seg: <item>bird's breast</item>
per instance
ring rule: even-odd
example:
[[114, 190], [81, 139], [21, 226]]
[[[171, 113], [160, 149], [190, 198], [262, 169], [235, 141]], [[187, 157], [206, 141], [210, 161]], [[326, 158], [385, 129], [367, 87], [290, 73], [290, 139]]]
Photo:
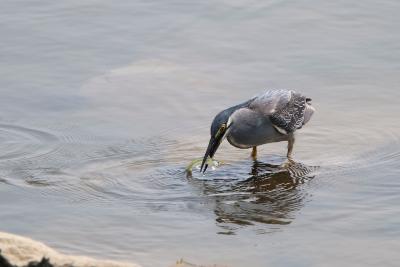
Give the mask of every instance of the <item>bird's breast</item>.
[[231, 145], [240, 148], [249, 148], [260, 145], [268, 143], [283, 141], [287, 140], [288, 136], [284, 134], [278, 132], [273, 126], [268, 116], [263, 116], [253, 112], [253, 113], [244, 114], [235, 118], [228, 134], [227, 135], [227, 139]]

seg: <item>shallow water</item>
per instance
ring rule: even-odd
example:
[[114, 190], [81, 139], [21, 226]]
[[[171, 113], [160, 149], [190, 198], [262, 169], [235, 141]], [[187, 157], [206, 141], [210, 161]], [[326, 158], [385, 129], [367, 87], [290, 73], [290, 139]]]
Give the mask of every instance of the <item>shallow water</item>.
[[[194, 3], [175, 1], [65, 2], [43, 1], [2, 1], [0, 12], [0, 230], [25, 235], [45, 242], [63, 252], [134, 261], [150, 267], [167, 266], [182, 257], [191, 262], [217, 263], [233, 266], [395, 266], [400, 259], [400, 194], [400, 126], [398, 122], [400, 91], [400, 22], [398, 1], [363, 1], [357, 4], [339, 0], [333, 3], [276, 1], [263, 2], [211, 0]], [[295, 88], [313, 99], [317, 112], [309, 124], [298, 132], [295, 148], [295, 163], [285, 165], [285, 143], [276, 143], [260, 148], [258, 161], [254, 162], [249, 157], [250, 151], [234, 149], [224, 142], [215, 157], [227, 163], [203, 176], [194, 171], [192, 179], [186, 177], [185, 168], [190, 161], [203, 155], [208, 141], [210, 120], [221, 109], [248, 99], [265, 88]]]

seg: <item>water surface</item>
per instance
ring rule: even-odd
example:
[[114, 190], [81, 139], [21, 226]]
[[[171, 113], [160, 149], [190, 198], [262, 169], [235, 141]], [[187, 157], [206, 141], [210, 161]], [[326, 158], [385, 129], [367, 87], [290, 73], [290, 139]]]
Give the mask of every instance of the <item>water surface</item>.
[[[3, 1], [0, 10], [0, 230], [25, 235], [45, 242], [63, 252], [134, 261], [150, 267], [167, 266], [182, 257], [191, 262], [224, 264], [231, 266], [395, 266], [400, 259], [400, 226], [399, 192], [400, 126], [398, 122], [400, 92], [398, 88], [400, 80], [400, 4], [396, 1], [375, 1], [322, 3], [318, 1], [233, 1], [211, 0], [192, 3], [181, 1], [86, 1], [55, 2], [51, 1]], [[195, 172], [192, 178], [186, 178], [185, 167], [190, 161], [203, 155], [208, 141], [210, 121], [218, 111], [247, 99], [267, 88], [287, 88], [299, 90], [313, 99], [317, 112], [310, 123], [299, 132], [295, 146], [295, 162], [284, 166], [286, 143], [270, 144], [260, 148], [257, 162], [250, 159], [250, 151], [235, 149], [225, 142], [215, 156], [227, 164], [202, 176]]]

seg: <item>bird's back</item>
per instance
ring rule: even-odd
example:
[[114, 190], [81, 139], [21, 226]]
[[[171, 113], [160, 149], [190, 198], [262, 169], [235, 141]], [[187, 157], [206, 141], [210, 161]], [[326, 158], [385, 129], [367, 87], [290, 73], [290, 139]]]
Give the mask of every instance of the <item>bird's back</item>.
[[293, 133], [309, 121], [315, 110], [311, 105], [311, 99], [303, 95], [292, 90], [287, 90], [282, 89], [278, 90], [268, 90], [253, 99], [249, 106], [250, 109], [269, 117], [272, 123], [277, 129], [279, 131], [285, 134]]

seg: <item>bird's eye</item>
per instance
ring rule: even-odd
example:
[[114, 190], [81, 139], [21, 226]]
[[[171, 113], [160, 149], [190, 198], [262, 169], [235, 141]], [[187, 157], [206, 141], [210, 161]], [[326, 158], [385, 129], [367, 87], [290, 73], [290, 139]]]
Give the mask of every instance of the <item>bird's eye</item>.
[[219, 129], [215, 136], [217, 138], [225, 133], [226, 128], [226, 124], [222, 124]]

